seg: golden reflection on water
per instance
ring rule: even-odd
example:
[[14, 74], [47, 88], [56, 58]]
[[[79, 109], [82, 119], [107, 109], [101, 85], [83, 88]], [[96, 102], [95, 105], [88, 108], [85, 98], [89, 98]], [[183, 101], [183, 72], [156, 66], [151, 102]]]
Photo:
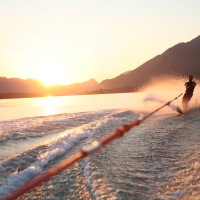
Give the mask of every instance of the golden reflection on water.
[[[72, 103], [70, 99], [68, 97], [67, 99], [62, 97], [58, 97], [48, 96], [49, 97], [44, 97], [42, 100], [43, 115], [47, 116], [50, 115], [60, 113], [62, 113], [62, 107], [63, 103], [65, 105], [70, 105], [68, 104]], [[64, 110], [63, 111], [64, 113]]]
[[50, 115], [55, 113], [56, 112], [56, 108], [58, 104], [58, 99], [51, 96], [49, 96], [42, 99], [44, 100], [43, 103], [43, 114], [46, 115]]

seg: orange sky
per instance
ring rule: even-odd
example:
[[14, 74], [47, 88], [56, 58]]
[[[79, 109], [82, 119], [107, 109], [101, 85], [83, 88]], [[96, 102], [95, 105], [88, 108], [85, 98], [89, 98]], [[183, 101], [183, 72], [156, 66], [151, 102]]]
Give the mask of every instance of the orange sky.
[[145, 0], [141, 1], [137, 0], [109, 0], [105, 1], [77, 0], [72, 1], [56, 0], [37, 0], [33, 1], [21, 0], [9, 0], [5, 1], [0, 1], [0, 64], [1, 68], [0, 75], [5, 77], [34, 78], [40, 79], [47, 83], [57, 83], [68, 84], [76, 82], [82, 82], [93, 78], [100, 82], [105, 79], [112, 78], [124, 72], [134, 69], [148, 60], [172, 46], [180, 42], [186, 42], [196, 37], [200, 34], [200, 14], [199, 9], [200, 5], [200, 1], [196, 0], [167, 0], [157, 0], [153, 1]]

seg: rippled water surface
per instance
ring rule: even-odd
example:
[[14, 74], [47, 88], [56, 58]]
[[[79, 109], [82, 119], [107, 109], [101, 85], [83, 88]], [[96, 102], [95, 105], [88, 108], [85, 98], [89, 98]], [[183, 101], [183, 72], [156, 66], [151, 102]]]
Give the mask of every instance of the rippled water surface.
[[[123, 137], [114, 141], [103, 149], [101, 153], [97, 153], [76, 163], [59, 174], [46, 183], [32, 191], [23, 195], [20, 199], [115, 199], [175, 199], [200, 199], [200, 112], [200, 108], [193, 108], [183, 115], [179, 115], [173, 111], [167, 111], [160, 112], [145, 121], [139, 126], [133, 129]], [[7, 106], [0, 108], [5, 110], [7, 109], [11, 113], [18, 109], [19, 113], [14, 115], [12, 120], [10, 115], [3, 119], [1, 114], [0, 129], [0, 197], [3, 198], [26, 181], [36, 176], [77, 152], [85, 145], [102, 138], [111, 133], [115, 128], [139, 118], [142, 114], [144, 115], [150, 112], [133, 109], [134, 102], [138, 102], [142, 95], [124, 94], [116, 94], [118, 95], [98, 96], [99, 95], [90, 96], [90, 107], [81, 99], [82, 105], [76, 96], [72, 101], [77, 103], [61, 103], [65, 97], [54, 98], [54, 103], [49, 108], [49, 114], [44, 112], [44, 106], [41, 105], [40, 99], [35, 99], [36, 104], [30, 104], [30, 99], [22, 99], [23, 105], [17, 99], [16, 108], [11, 101], [7, 99]], [[122, 99], [125, 99], [126, 104], [122, 104]], [[99, 104], [107, 102], [107, 106]], [[11, 104], [14, 110], [11, 112]], [[24, 114], [24, 110], [29, 110], [25, 113]]]

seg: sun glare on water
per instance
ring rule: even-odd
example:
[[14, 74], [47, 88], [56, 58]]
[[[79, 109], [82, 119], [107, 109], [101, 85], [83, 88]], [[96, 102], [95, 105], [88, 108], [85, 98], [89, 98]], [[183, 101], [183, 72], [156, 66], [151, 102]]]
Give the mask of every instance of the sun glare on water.
[[[47, 96], [49, 97], [41, 98], [39, 103], [44, 116], [48, 116], [49, 115], [65, 113], [66, 111], [65, 109], [67, 108], [68, 113], [70, 108], [74, 103], [74, 99], [69, 97], [59, 97]], [[63, 106], [64, 105], [66, 106]]]
[[50, 96], [49, 97], [43, 98], [43, 113], [45, 116], [50, 115], [56, 113], [56, 108], [58, 105], [57, 99]]

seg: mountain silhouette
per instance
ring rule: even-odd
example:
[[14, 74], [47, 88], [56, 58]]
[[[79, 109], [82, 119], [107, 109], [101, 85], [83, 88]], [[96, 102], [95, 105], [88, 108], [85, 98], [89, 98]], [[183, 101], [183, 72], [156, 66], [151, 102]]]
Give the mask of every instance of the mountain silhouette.
[[88, 92], [92, 91], [96, 88], [99, 83], [95, 80], [93, 79], [91, 79], [87, 81], [86, 82], [70, 84], [71, 85], [56, 85], [52, 87], [51, 87], [50, 91], [51, 89], [51, 95], [73, 95], [84, 94]]
[[12, 78], [0, 77], [0, 93], [43, 93], [45, 90], [45, 86], [41, 84], [41, 82], [37, 80], [33, 79], [29, 79], [25, 80], [18, 78]]
[[37, 97], [50, 95], [55, 96], [74, 95], [81, 94], [85, 94], [86, 92], [94, 90], [98, 84], [98, 82], [93, 79], [91, 79], [85, 82], [81, 83], [76, 83], [69, 85], [65, 85], [55, 84], [51, 86], [46, 86], [39, 81], [34, 79], [28, 79], [24, 80], [19, 78], [12, 78], [0, 77], [0, 98], [11, 98], [32, 97]]
[[200, 35], [192, 40], [186, 43], [180, 43], [170, 48], [160, 55], [158, 55], [143, 64], [137, 68], [131, 71], [122, 74], [114, 78], [105, 80], [98, 85], [98, 89], [104, 89], [125, 88], [130, 88], [134, 91], [139, 89], [148, 83], [153, 79], [163, 76], [169, 75], [178, 76], [188, 76], [189, 74], [193, 74], [195, 78], [200, 79]]

